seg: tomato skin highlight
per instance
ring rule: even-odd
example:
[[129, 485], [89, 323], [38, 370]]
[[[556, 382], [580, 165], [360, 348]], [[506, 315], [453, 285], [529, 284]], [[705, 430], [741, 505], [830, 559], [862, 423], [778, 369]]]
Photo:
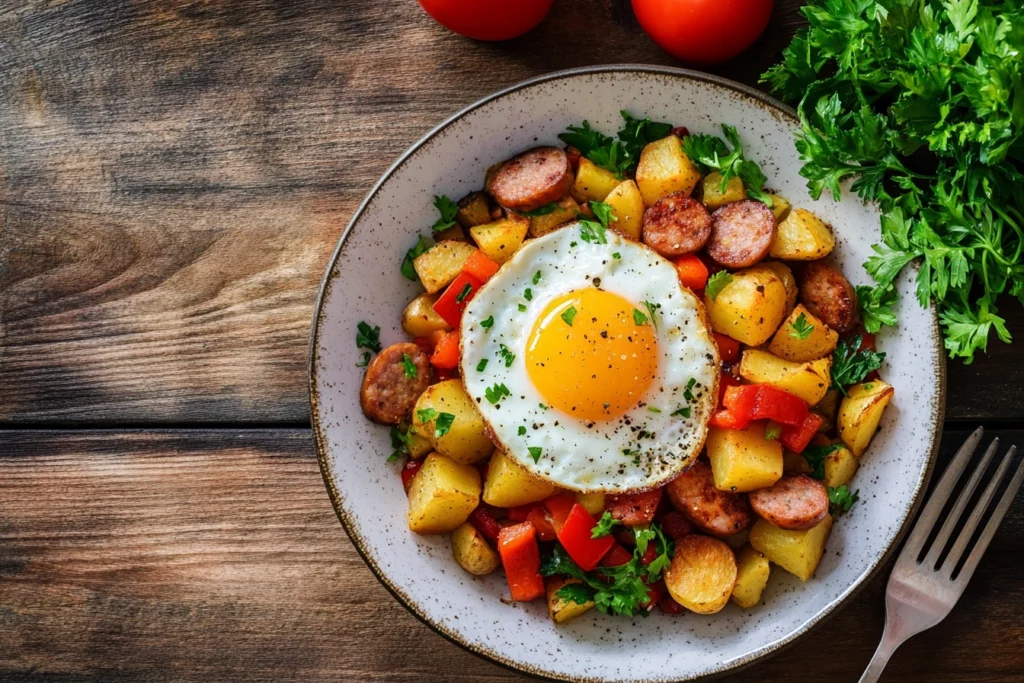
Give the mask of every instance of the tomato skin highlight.
[[418, 0], [421, 7], [435, 20], [450, 30], [469, 38], [486, 41], [501, 41], [521, 36], [534, 28], [546, 17], [554, 0], [516, 0], [512, 3], [508, 0]]
[[643, 30], [664, 50], [676, 58], [689, 63], [709, 65], [719, 63], [735, 57], [752, 45], [765, 30], [772, 12], [773, 0], [632, 0], [633, 11]]

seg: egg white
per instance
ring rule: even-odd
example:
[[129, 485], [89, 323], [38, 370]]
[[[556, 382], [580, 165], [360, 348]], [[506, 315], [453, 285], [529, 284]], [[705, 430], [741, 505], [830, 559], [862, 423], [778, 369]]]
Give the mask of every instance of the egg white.
[[[497, 445], [528, 471], [563, 488], [579, 491], [616, 493], [647, 489], [662, 485], [690, 466], [703, 447], [709, 419], [717, 403], [719, 355], [702, 304], [690, 290], [681, 286], [674, 266], [650, 248], [607, 230], [605, 244], [582, 240], [580, 224], [574, 223], [525, 244], [477, 293], [465, 310], [461, 325], [461, 370], [467, 392], [476, 403]], [[609, 421], [584, 421], [544, 405], [545, 400], [529, 378], [525, 363], [527, 342], [535, 321], [551, 300], [569, 292], [595, 286], [620, 296], [643, 310], [642, 301], [660, 302], [656, 332], [659, 358], [656, 375], [644, 398], [622, 416]], [[511, 394], [494, 405], [486, 399], [486, 390], [503, 383]], [[691, 410], [689, 418], [671, 414], [687, 404]], [[509, 366], [500, 348], [503, 344], [514, 357]], [[537, 463], [530, 455], [530, 447], [542, 449]], [[692, 377], [694, 381], [689, 401], [683, 396]], [[494, 324], [488, 329], [479, 324], [492, 316]], [[477, 371], [479, 363], [487, 359], [485, 370]], [[533, 294], [529, 301], [524, 295], [528, 287]], [[542, 276], [534, 283], [535, 272]]]

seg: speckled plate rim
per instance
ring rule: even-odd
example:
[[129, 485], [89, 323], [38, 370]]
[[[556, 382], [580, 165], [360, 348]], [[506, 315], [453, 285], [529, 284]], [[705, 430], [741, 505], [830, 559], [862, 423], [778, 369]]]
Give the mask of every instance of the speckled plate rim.
[[[320, 331], [324, 305], [337, 274], [337, 266], [349, 234], [376, 195], [393, 174], [433, 138], [469, 113], [500, 98], [537, 84], [584, 75], [614, 73], [638, 73], [662, 75], [704, 82], [732, 90], [759, 105], [773, 110], [795, 123], [799, 121], [794, 109], [752, 87], [714, 75], [682, 68], [634, 64], [612, 64], [558, 71], [523, 81], [495, 92], [467, 106], [437, 125], [412, 145], [388, 168], [359, 205], [339, 239], [326, 270], [315, 302], [308, 356], [308, 384], [312, 426], [319, 467], [336, 515], [360, 556], [385, 588], [418, 620], [449, 641], [484, 659], [515, 672], [528, 674], [543, 680], [577, 683], [597, 683], [604, 680], [587, 676], [567, 677], [524, 664], [500, 655], [431, 620], [424, 611], [383, 573], [365, 550], [366, 543], [349, 519], [329, 472], [326, 448], [327, 439], [319, 420], [317, 383]], [[941, 441], [946, 405], [946, 364], [940, 362], [936, 370], [937, 392], [931, 415], [934, 425], [928, 460], [916, 485], [907, 515], [888, 547], [833, 603], [792, 632], [731, 662], [720, 670], [679, 681], [704, 681], [735, 673], [787, 647], [848, 604], [893, 556], [917, 515], [926, 486], [932, 475]], [[942, 337], [936, 310], [932, 304], [930, 310], [938, 358], [943, 359]]]

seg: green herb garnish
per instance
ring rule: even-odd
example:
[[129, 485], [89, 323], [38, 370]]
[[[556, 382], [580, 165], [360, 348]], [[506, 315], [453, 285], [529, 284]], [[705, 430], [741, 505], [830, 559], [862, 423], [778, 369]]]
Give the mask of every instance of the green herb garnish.
[[387, 459], [387, 463], [393, 463], [403, 457], [411, 454], [412, 442], [414, 432], [412, 426], [404, 422], [399, 425], [392, 427], [390, 431], [391, 445], [394, 450]]
[[532, 293], [532, 289], [530, 288], [526, 288], [524, 292], [524, 298], [528, 301], [532, 301], [533, 296]]
[[769, 421], [765, 427], [764, 438], [767, 440], [777, 440], [780, 438], [782, 430], [782, 425], [773, 421]]
[[533, 210], [518, 212], [522, 215], [528, 217], [538, 217], [548, 215], [557, 210], [559, 206], [557, 202], [552, 202]]
[[493, 386], [485, 389], [485, 398], [493, 405], [497, 404], [503, 397], [510, 396], [510, 392], [506, 385], [502, 383], [495, 383]]
[[477, 372], [484, 372], [486, 368], [488, 363], [488, 359], [483, 359], [479, 361], [479, 362], [476, 368]]
[[542, 453], [542, 448], [538, 447], [532, 447], [531, 445], [528, 449], [529, 454], [536, 464], [538, 463]]
[[426, 408], [424, 409], [419, 409], [416, 411], [417, 417], [422, 424], [425, 424], [435, 419], [438, 413], [434, 408]]
[[691, 417], [691, 408], [688, 406], [677, 409], [669, 415], [674, 416], [680, 416], [687, 419]]
[[859, 350], [862, 343], [862, 335], [854, 335], [839, 342], [833, 355], [833, 362], [831, 367], [832, 381], [831, 387], [839, 389], [846, 396], [846, 387], [860, 382], [869, 374], [880, 367], [887, 354], [869, 349]]
[[648, 323], [648, 317], [642, 312], [638, 309], [634, 308], [632, 314], [634, 322], [637, 326], [642, 326]]
[[591, 538], [595, 539], [607, 536], [611, 533], [614, 526], [623, 524], [620, 520], [613, 518], [610, 512], [606, 510], [592, 529]]
[[519, 426], [518, 430], [517, 432], [519, 436], [524, 436], [527, 432], [527, 428], [524, 426]]
[[408, 354], [403, 354], [402, 363], [405, 377], [410, 378], [418, 378], [418, 368], [411, 360]]
[[368, 367], [371, 357], [371, 353], [367, 351], [362, 353], [362, 361], [357, 363], [357, 367]]
[[438, 209], [440, 216], [432, 226], [432, 231], [436, 233], [452, 227], [456, 225], [455, 218], [459, 209], [458, 204], [443, 194], [439, 196], [434, 196], [434, 206]]
[[772, 207], [773, 203], [772, 198], [762, 189], [767, 178], [756, 163], [745, 158], [736, 128], [722, 123], [722, 131], [733, 148], [732, 152], [720, 137], [709, 135], [691, 135], [683, 139], [683, 148], [687, 156], [700, 167], [704, 175], [717, 170], [722, 176], [721, 191], [725, 190], [729, 181], [735, 177], [740, 178], [749, 197]]
[[358, 348], [364, 348], [377, 353], [381, 351], [382, 347], [379, 339], [380, 327], [376, 326], [372, 327], [365, 322], [359, 322], [357, 325], [356, 343]]
[[421, 235], [414, 246], [407, 251], [400, 268], [401, 274], [408, 279], [415, 282], [419, 279], [413, 264], [415, 258], [424, 253], [436, 244], [434, 240], [429, 237]]
[[560, 317], [567, 325], [571, 326], [573, 325], [573, 321], [577, 313], [577, 311], [574, 307], [570, 306], [561, 313]]
[[485, 319], [480, 322], [480, 326], [485, 329], [491, 329], [494, 324], [494, 319], [493, 315], [492, 315]]
[[541, 278], [541, 271], [537, 271], [534, 275], [532, 279], [532, 284], [537, 285]]
[[833, 515], [839, 515], [847, 513], [859, 499], [859, 489], [851, 493], [845, 484], [838, 487], [828, 487], [828, 493], [830, 504], [830, 510]]
[[809, 324], [805, 314], [801, 312], [790, 326], [791, 329], [790, 336], [796, 339], [802, 340], [806, 340], [814, 330], [814, 326]]
[[507, 346], [503, 344], [499, 344], [499, 355], [505, 362], [505, 367], [510, 367], [515, 359], [515, 355], [511, 353], [511, 352]]
[[841, 446], [837, 444], [820, 446], [809, 446], [801, 453], [812, 469], [811, 477], [819, 480], [823, 480], [825, 476], [825, 460], [831, 454], [840, 450]]
[[733, 276], [726, 271], [722, 270], [710, 276], [705, 287], [705, 293], [708, 298], [715, 301], [721, 291], [733, 281]]
[[467, 282], [464, 286], [460, 293], [456, 297], [456, 303], [463, 303], [468, 296], [472, 293], [473, 289], [472, 284]]
[[448, 433], [455, 419], [455, 415], [448, 413], [442, 412], [438, 414], [434, 423], [434, 434], [437, 439]]

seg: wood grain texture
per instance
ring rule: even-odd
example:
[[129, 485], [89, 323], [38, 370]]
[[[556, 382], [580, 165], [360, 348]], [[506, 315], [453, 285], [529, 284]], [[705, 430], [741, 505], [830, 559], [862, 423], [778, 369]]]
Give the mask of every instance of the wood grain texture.
[[[639, 31], [626, 0], [559, 2], [537, 31], [500, 45], [469, 41], [448, 33], [409, 2], [225, 0], [221, 2], [70, 0], [63, 2], [8, 2], [0, 10], [0, 424], [41, 425], [65, 424], [304, 423], [308, 418], [305, 365], [311, 307], [327, 258], [355, 206], [394, 158], [442, 118], [498, 88], [556, 69], [612, 62], [675, 63]], [[951, 373], [955, 388], [987, 386], [988, 390], [951, 393], [950, 418], [1024, 419], [1024, 406], [1011, 390], [1024, 380], [1024, 370], [1011, 351], [997, 345], [991, 357]], [[750, 51], [716, 72], [750, 84], [773, 62], [799, 22], [796, 0], [780, 0], [766, 33]], [[1014, 305], [1010, 327], [1024, 334], [1024, 317]]]
[[[345, 536], [332, 511], [318, 471], [309, 432], [303, 430], [199, 430], [186, 432], [22, 431], [0, 434], [0, 681], [364, 681], [415, 682], [525, 680], [473, 656], [442, 639], [407, 613], [371, 575]], [[896, 655], [884, 680], [935, 683], [1020, 681], [1024, 671], [1019, 542], [1024, 535], [1024, 498], [1016, 502], [954, 615], [939, 627], [910, 641]], [[884, 576], [877, 579], [846, 608], [785, 653], [725, 681], [854, 681], [871, 656], [883, 623]], [[951, 430], [944, 441], [943, 465], [966, 432]], [[702, 616], [680, 616], [679, 628], [696, 628]], [[1003, 439], [1024, 444], [1024, 431], [1002, 432]]]

